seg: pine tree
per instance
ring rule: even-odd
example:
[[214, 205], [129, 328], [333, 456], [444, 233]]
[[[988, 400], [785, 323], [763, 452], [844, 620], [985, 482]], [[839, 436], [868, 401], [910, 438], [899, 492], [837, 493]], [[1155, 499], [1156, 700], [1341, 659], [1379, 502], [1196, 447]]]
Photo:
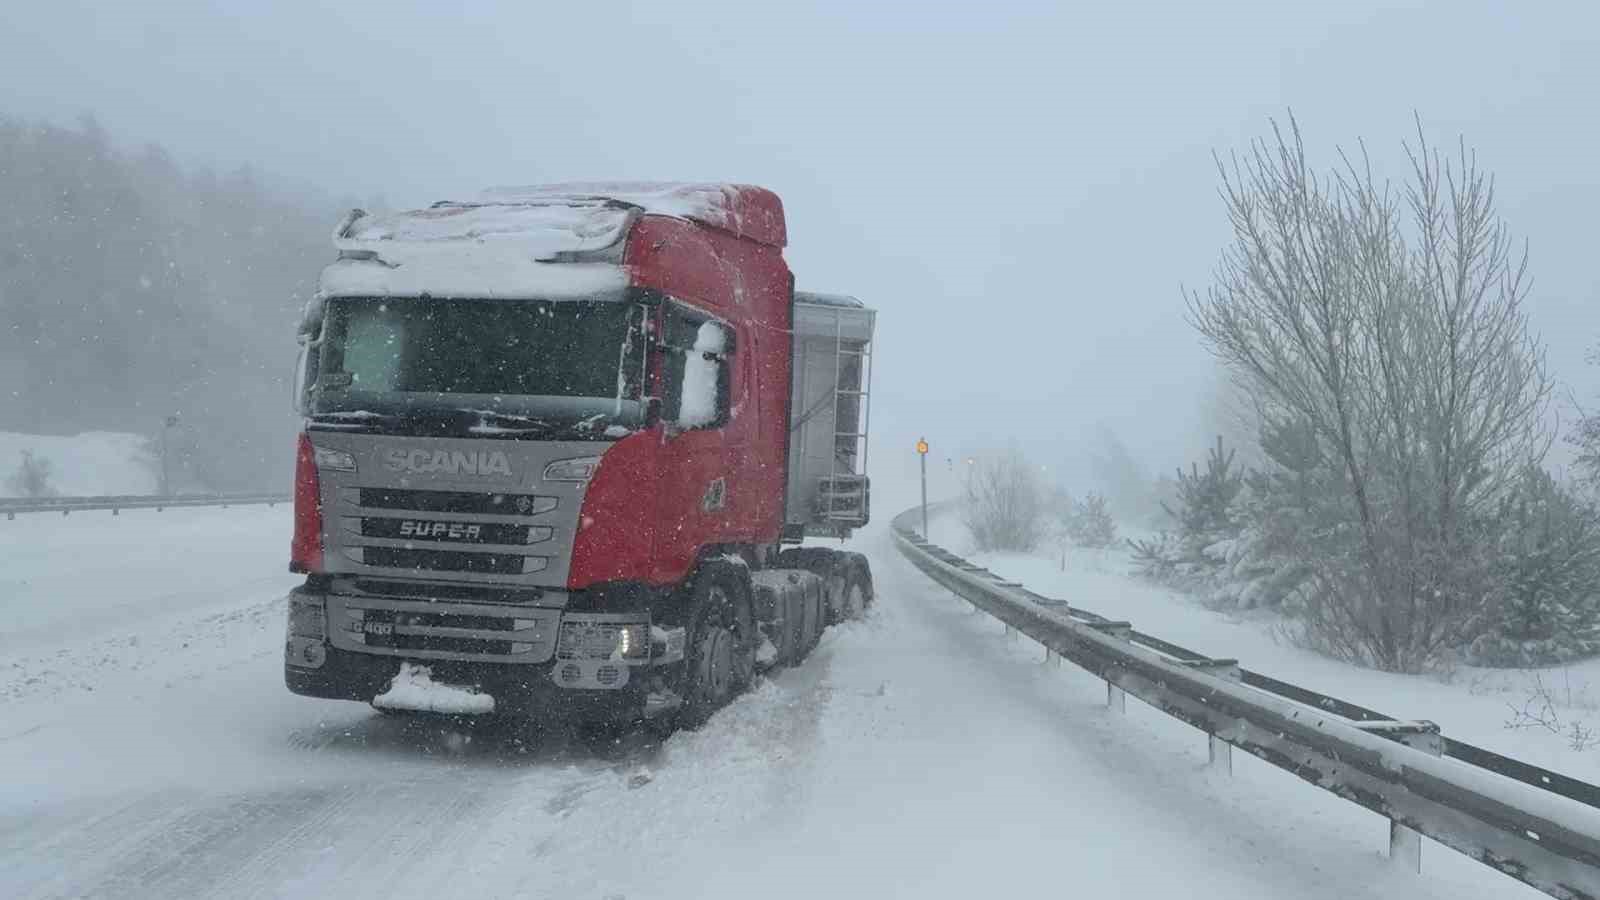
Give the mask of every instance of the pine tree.
[[1168, 514], [1177, 521], [1182, 535], [1186, 538], [1223, 537], [1236, 532], [1232, 506], [1244, 487], [1243, 473], [1234, 468], [1235, 451], [1224, 449], [1223, 438], [1219, 435], [1215, 446], [1210, 450], [1206, 470], [1202, 473], [1194, 462], [1189, 473], [1177, 469], [1178, 509], [1162, 504]]
[[1488, 562], [1493, 588], [1474, 629], [1480, 632], [1470, 645], [1469, 656], [1480, 664], [1508, 666], [1546, 665], [1600, 653], [1600, 549], [1600, 517], [1594, 507], [1560, 485], [1542, 468], [1528, 467], [1514, 494], [1503, 502], [1488, 530], [1501, 535]]
[[1096, 548], [1107, 548], [1116, 542], [1117, 527], [1109, 509], [1109, 503], [1106, 497], [1093, 491], [1086, 495], [1082, 501], [1075, 504], [1076, 510], [1072, 535], [1074, 542], [1083, 547]]

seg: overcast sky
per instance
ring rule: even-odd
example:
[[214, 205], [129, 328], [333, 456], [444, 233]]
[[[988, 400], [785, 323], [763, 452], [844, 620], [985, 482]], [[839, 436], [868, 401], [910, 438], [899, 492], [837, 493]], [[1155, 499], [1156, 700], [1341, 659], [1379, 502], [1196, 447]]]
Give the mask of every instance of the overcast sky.
[[1292, 105], [1318, 157], [1364, 136], [1382, 163], [1396, 163], [1418, 110], [1430, 138], [1449, 143], [1463, 133], [1499, 179], [1502, 212], [1531, 241], [1535, 323], [1548, 337], [1554, 369], [1585, 398], [1600, 391], [1600, 371], [1583, 366], [1583, 351], [1600, 332], [1600, 288], [1593, 273], [1600, 167], [1600, 3], [1123, 3], [603, 2], [460, 4], [247, 2], [49, 3], [13, 4], [0, 31], [0, 111], [65, 120], [89, 111], [121, 139], [162, 142], [181, 157], [225, 167], [245, 162], [344, 194], [415, 205], [490, 185], [594, 177], [738, 180], [772, 186], [787, 202], [791, 263], [803, 288], [855, 293], [881, 310], [874, 450], [887, 463], [925, 432], [940, 457], [1016, 436], [1041, 456], [1065, 458], [1100, 423], [1113, 428], [1152, 465], [1174, 465], [1206, 444], [1198, 408], [1216, 377], [1183, 317], [1180, 285], [1203, 286], [1226, 235], [1210, 153], [1240, 148]]

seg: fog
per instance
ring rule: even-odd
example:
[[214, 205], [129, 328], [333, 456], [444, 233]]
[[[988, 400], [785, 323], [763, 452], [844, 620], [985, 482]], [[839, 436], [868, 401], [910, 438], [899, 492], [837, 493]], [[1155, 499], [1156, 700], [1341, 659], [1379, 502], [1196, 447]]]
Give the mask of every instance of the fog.
[[[1548, 340], [1552, 368], [1578, 398], [1594, 396], [1600, 377], [1582, 358], [1600, 326], [1600, 285], [1587, 268], [1600, 185], [1593, 172], [1600, 127], [1588, 112], [1600, 82], [1600, 9], [1591, 4], [1450, 3], [1222, 4], [476, 4], [442, 13], [436, 4], [168, 3], [126, 7], [74, 2], [18, 5], [0, 30], [0, 114], [65, 123], [91, 112], [120, 145], [159, 142], [184, 162], [227, 170], [243, 164], [333, 197], [407, 205], [466, 195], [486, 185], [605, 177], [750, 181], [774, 188], [786, 201], [792, 266], [803, 289], [851, 292], [881, 310], [873, 414], [874, 476], [893, 480], [918, 435], [927, 435], [940, 462], [1013, 441], [1077, 479], [1083, 451], [1104, 427], [1119, 435], [1146, 467], [1165, 469], [1202, 453], [1220, 376], [1185, 319], [1181, 285], [1203, 288], [1227, 234], [1212, 155], [1241, 149], [1292, 107], [1319, 159], [1364, 138], [1381, 170], [1403, 175], [1402, 141], [1415, 136], [1414, 112], [1429, 139], [1451, 147], [1463, 135], [1498, 179], [1500, 210], [1531, 247], [1533, 322]], [[290, 367], [293, 323], [286, 318], [278, 335], [260, 334]]]

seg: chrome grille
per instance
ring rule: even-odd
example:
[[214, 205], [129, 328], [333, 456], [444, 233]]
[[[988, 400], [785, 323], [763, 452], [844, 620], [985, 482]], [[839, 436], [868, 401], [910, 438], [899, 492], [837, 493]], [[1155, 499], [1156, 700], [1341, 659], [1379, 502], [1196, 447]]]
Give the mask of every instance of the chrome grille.
[[471, 660], [519, 663], [545, 663], [552, 659], [562, 613], [556, 609], [464, 603], [445, 603], [370, 596], [353, 597], [334, 594], [329, 597], [329, 635], [334, 646], [358, 652], [421, 659]]
[[389, 569], [429, 570], [437, 572], [518, 575], [541, 570], [547, 562], [544, 558], [514, 554], [465, 552], [449, 550], [365, 546], [346, 548], [345, 553], [352, 561], [368, 566]]
[[536, 515], [554, 510], [558, 505], [557, 498], [537, 495], [494, 492], [472, 492], [392, 489], [386, 488], [347, 488], [348, 500], [362, 508], [444, 513], [468, 513], [484, 515], [517, 516]]
[[[557, 526], [565, 526], [565, 516], [548, 516], [563, 506], [560, 498], [526, 493], [477, 492], [347, 487], [336, 490], [337, 503], [327, 534], [338, 557], [356, 565], [347, 571], [397, 578], [444, 579], [542, 583], [555, 555], [570, 553], [570, 536], [558, 535]], [[550, 524], [533, 521], [543, 515]]]

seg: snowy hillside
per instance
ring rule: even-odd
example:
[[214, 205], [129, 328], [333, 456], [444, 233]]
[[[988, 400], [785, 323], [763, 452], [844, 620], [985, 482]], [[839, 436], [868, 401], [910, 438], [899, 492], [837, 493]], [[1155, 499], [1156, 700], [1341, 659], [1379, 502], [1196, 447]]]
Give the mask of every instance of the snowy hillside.
[[11, 484], [27, 452], [46, 466], [46, 485], [55, 496], [90, 496], [124, 494], [154, 494], [159, 488], [159, 461], [148, 439], [140, 435], [114, 432], [87, 432], [70, 436], [51, 436], [0, 432], [0, 496], [16, 496], [23, 492]]

